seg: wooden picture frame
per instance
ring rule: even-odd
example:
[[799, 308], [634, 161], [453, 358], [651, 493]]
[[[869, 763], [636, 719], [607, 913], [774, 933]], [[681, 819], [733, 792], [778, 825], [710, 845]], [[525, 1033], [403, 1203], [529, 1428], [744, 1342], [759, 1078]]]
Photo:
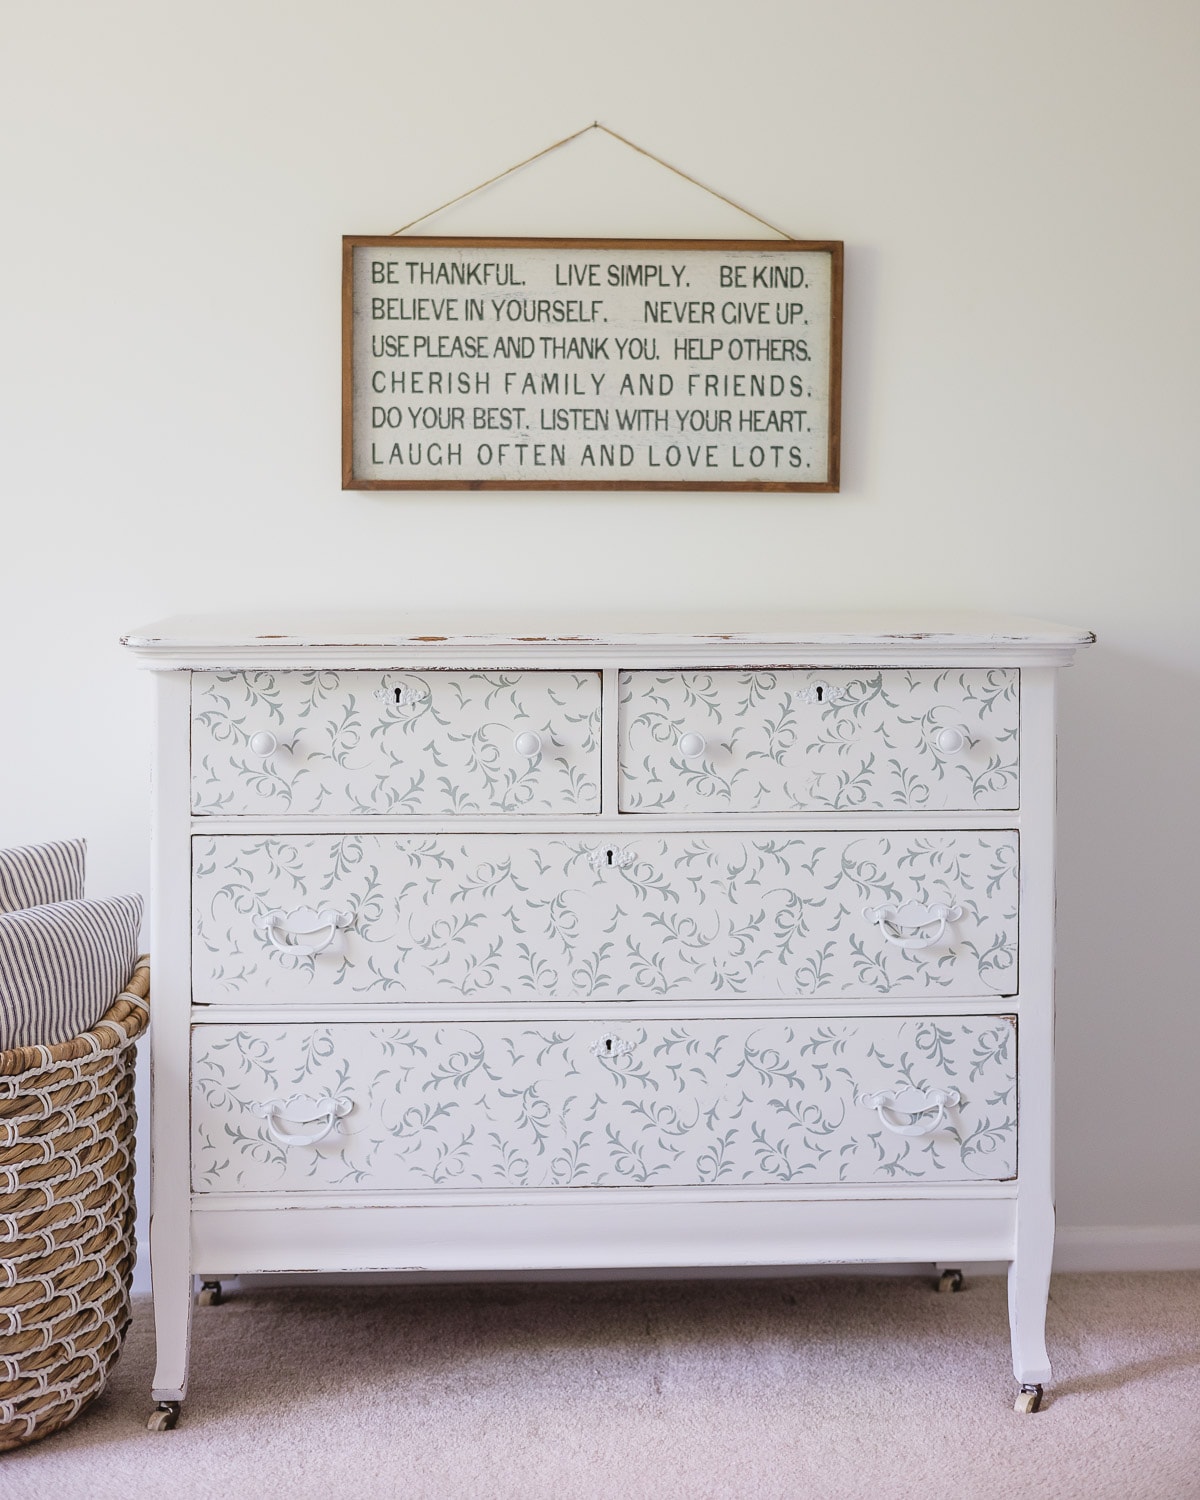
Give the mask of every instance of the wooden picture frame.
[[836, 492], [839, 487], [843, 244], [837, 241], [548, 239], [346, 236], [343, 240], [343, 351], [342, 488], [367, 490], [516, 489]]

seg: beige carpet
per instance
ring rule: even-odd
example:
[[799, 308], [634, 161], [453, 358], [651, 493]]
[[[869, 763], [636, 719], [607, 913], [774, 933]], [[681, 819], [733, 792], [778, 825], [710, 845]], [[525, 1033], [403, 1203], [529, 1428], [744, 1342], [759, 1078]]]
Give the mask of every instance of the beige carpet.
[[1127, 1500], [1200, 1497], [1200, 1272], [1133, 1276], [1067, 1275], [1054, 1282], [1049, 1331], [1058, 1374], [1051, 1401], [1034, 1417], [1013, 1414], [1003, 1281], [980, 1278], [961, 1294], [935, 1296], [923, 1279], [826, 1277], [780, 1281], [258, 1289], [197, 1313], [191, 1392], [176, 1432], [145, 1432], [152, 1363], [151, 1307], [140, 1299], [131, 1338], [108, 1391], [71, 1429], [0, 1459], [0, 1495], [18, 1500], [138, 1500], [143, 1497], [251, 1497], [255, 1500], [403, 1500], [735, 1497], [762, 1500]]

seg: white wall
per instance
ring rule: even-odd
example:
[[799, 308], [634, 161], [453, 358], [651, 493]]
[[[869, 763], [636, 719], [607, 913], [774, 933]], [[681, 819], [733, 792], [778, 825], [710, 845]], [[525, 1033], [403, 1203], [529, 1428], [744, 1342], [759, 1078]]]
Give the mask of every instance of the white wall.
[[[2, 443], [0, 843], [87, 833], [95, 894], [146, 883], [148, 684], [115, 644], [121, 631], [165, 612], [265, 604], [663, 605], [976, 606], [1037, 614], [1096, 629], [1102, 643], [1065, 678], [1060, 907], [1060, 1218], [1081, 1257], [1106, 1225], [1114, 1254], [1200, 1256], [1200, 1002], [1196, 982], [1198, 700], [1196, 438], [1200, 396], [1198, 9], [1190, 0], [778, 0], [523, 0], [519, 2], [48, 0], [5, 7], [0, 53]], [[847, 242], [843, 486], [839, 496], [349, 495], [339, 492], [339, 235], [388, 231], [596, 117], [802, 237]], [[729, 209], [595, 133], [429, 224], [434, 232], [716, 236], [756, 232]]]

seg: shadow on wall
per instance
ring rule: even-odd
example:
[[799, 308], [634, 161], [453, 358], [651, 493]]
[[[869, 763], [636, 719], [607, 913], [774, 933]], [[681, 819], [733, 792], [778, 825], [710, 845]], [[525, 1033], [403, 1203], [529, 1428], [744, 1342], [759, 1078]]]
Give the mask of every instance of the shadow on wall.
[[1197, 978], [1197, 940], [1200, 935], [1200, 682], [1187, 671], [1099, 644], [1060, 679], [1058, 867], [1058, 1170], [1060, 1223], [1136, 1225], [1162, 1219], [1161, 1202], [1173, 1202], [1176, 1225], [1200, 1221], [1200, 1115], [1195, 1088], [1196, 1057], [1200, 1052], [1200, 985]]

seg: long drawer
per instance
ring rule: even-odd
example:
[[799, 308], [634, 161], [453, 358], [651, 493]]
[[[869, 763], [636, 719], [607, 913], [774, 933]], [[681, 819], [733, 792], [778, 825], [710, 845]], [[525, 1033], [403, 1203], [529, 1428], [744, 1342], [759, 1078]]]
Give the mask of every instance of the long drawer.
[[643, 835], [613, 843], [576, 836], [425, 836], [197, 837], [193, 842], [193, 998], [199, 1003], [496, 1000], [774, 999], [831, 996], [981, 996], [1016, 993], [1017, 982], [1018, 839], [1014, 832]]
[[192, 810], [195, 815], [589, 813], [600, 811], [600, 677], [594, 672], [257, 672], [192, 674]]
[[1019, 806], [1019, 672], [1012, 670], [782, 670], [625, 672], [620, 675], [620, 806], [623, 811], [682, 813], [917, 810], [1011, 810]]
[[1016, 1175], [1016, 1023], [1011, 1017], [676, 1021], [644, 1025], [620, 1016], [582, 1023], [377, 1026], [360, 1023], [194, 1027], [192, 1174], [196, 1192], [530, 1188], [860, 1183], [902, 1185], [1008, 1179]]

